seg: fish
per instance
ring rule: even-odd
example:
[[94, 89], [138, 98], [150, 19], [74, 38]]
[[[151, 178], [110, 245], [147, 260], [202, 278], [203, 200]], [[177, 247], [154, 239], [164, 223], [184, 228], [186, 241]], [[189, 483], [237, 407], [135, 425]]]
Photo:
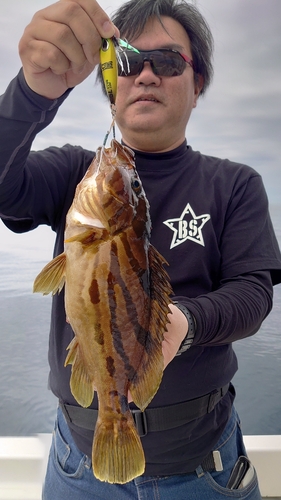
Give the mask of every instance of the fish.
[[144, 451], [128, 403], [128, 391], [139, 409], [143, 411], [151, 401], [159, 388], [164, 370], [162, 343], [169, 319], [172, 289], [166, 268], [167, 262], [150, 242], [151, 232], [151, 222], [148, 202], [136, 169], [133, 151], [112, 138], [110, 146], [98, 148], [94, 159], [81, 182], [77, 186], [73, 201], [66, 218], [64, 251], [45, 266], [34, 281], [34, 292], [58, 294], [65, 286], [65, 306], [67, 319], [75, 333], [69, 347], [64, 366], [71, 365], [70, 390], [80, 407], [90, 407], [96, 390], [98, 398], [98, 417], [94, 434], [92, 450], [92, 466], [95, 477], [102, 481], [124, 484], [143, 474], [145, 467]]

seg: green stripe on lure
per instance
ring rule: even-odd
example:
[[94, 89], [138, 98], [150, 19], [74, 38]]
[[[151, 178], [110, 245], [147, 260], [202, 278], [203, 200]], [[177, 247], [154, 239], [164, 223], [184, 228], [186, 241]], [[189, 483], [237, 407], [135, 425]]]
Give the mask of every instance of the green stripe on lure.
[[116, 39], [119, 47], [123, 48], [124, 49], [133, 51], [137, 53], [140, 53], [138, 49], [137, 49], [131, 45], [126, 41], [123, 40], [119, 38], [120, 39]]

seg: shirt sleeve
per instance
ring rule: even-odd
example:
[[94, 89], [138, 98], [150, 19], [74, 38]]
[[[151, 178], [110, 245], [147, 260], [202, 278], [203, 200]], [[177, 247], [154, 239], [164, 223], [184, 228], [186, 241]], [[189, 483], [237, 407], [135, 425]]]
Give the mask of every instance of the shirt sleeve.
[[50, 100], [39, 95], [32, 91], [26, 83], [21, 70], [17, 77], [11, 82], [5, 93], [0, 99], [0, 122], [1, 132], [0, 155], [0, 216], [5, 224], [12, 230], [16, 232], [24, 232], [35, 228], [40, 224], [48, 224], [55, 230], [58, 222], [64, 211], [64, 207], [72, 201], [75, 188], [88, 166], [94, 153], [85, 151], [80, 147], [75, 147], [67, 145], [62, 148], [51, 147], [43, 151], [30, 151], [35, 136], [52, 122], [59, 108], [70, 92], [68, 90], [60, 99]]
[[259, 329], [262, 322], [272, 309], [273, 293], [273, 288], [270, 273], [269, 271], [257, 271], [227, 279], [222, 281], [221, 285], [217, 290], [193, 299], [188, 299], [185, 297], [175, 297], [176, 300], [186, 306], [194, 316], [196, 323], [196, 333], [193, 341], [193, 345], [207, 346], [216, 346], [228, 344], [255, 334]]
[[221, 279], [228, 279], [234, 276], [258, 270], [272, 270], [272, 284], [280, 283], [281, 273], [281, 265], [280, 252], [270, 216], [269, 211], [267, 195], [262, 180], [261, 176], [253, 171], [253, 173], [241, 183], [234, 184], [233, 189], [225, 215], [223, 229], [221, 233], [220, 243], [221, 263]]

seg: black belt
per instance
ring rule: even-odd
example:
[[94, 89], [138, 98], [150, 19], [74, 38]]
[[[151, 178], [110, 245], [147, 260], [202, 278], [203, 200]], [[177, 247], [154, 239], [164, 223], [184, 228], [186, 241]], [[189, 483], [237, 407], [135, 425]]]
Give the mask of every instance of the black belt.
[[[149, 432], [162, 431], [178, 427], [211, 412], [219, 401], [223, 398], [228, 391], [229, 383], [221, 388], [201, 397], [177, 404], [156, 408], [148, 408], [144, 411], [131, 409], [131, 412], [140, 437], [144, 436]], [[98, 409], [84, 408], [67, 404], [60, 402], [60, 406], [68, 423], [93, 431], [95, 427], [98, 415]]]

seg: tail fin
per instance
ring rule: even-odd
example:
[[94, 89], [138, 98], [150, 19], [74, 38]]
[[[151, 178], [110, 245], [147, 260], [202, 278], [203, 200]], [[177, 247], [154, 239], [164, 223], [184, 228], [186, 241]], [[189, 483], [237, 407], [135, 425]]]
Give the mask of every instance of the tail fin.
[[92, 456], [93, 472], [97, 479], [111, 483], [115, 483], [124, 484], [143, 474], [145, 466], [145, 461], [144, 454], [141, 442], [131, 415], [128, 411], [126, 415], [118, 416], [113, 419], [98, 420], [96, 427], [93, 445]]

